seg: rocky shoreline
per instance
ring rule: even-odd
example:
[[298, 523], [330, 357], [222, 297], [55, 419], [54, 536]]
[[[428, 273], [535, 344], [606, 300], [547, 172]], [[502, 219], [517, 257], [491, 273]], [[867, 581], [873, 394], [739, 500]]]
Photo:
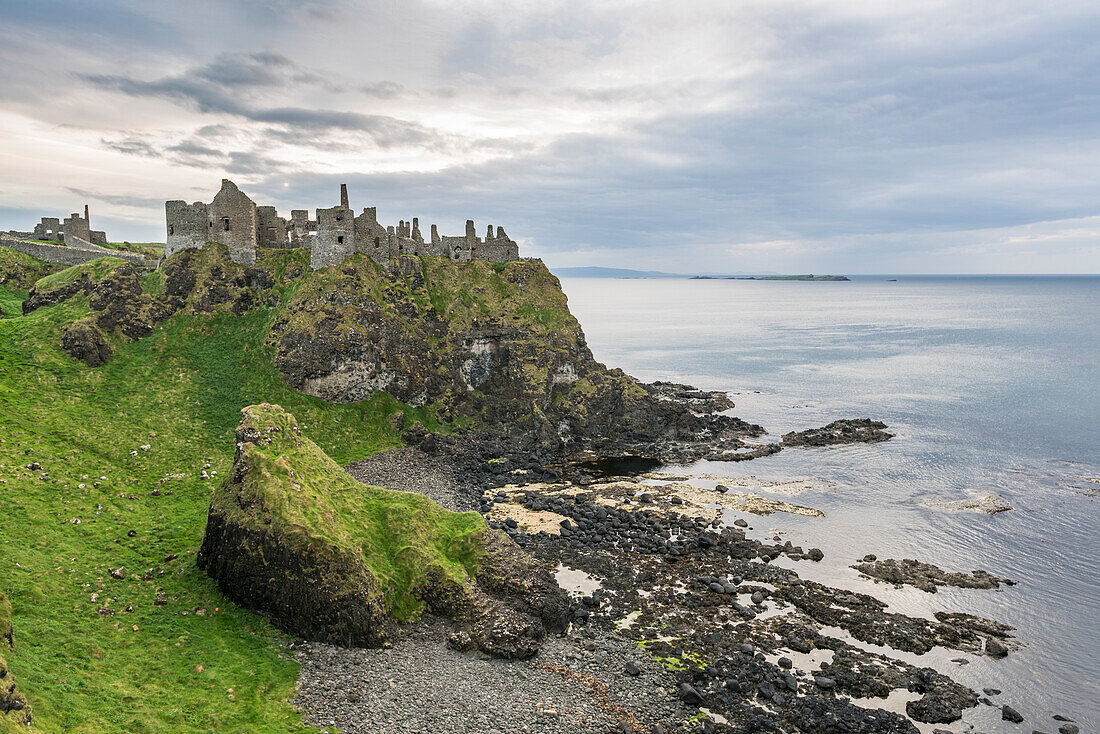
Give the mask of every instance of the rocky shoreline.
[[[918, 656], [937, 647], [996, 658], [1010, 654], [1015, 645], [1009, 626], [961, 612], [939, 612], [930, 620], [895, 613], [872, 595], [831, 588], [771, 562], [780, 557], [810, 565], [823, 558], [821, 550], [747, 537], [751, 516], [784, 511], [814, 516], [818, 511], [694, 477], [647, 472], [622, 476], [594, 476], [591, 452], [571, 456], [507, 453], [505, 444], [487, 436], [432, 437], [420, 446], [384, 453], [346, 468], [359, 481], [425, 494], [452, 510], [476, 509], [541, 563], [557, 569], [559, 582], [573, 594], [572, 622], [566, 635], [547, 637], [538, 656], [503, 675], [481, 656], [441, 651], [442, 639], [417, 624], [388, 651], [362, 651], [306, 646], [297, 651], [304, 670], [297, 702], [312, 722], [336, 725], [347, 731], [463, 731], [453, 720], [401, 705], [402, 695], [383, 687], [372, 696], [347, 692], [371, 679], [354, 666], [386, 667], [378, 658], [399, 659], [411, 686], [422, 686], [435, 670], [460, 682], [454, 694], [472, 715], [486, 711], [486, 731], [501, 732], [916, 732], [959, 721], [966, 710], [979, 705], [1002, 706], [1006, 722], [1017, 713], [988, 690], [977, 692], [930, 667], [920, 667], [890, 654], [891, 649]], [[887, 582], [991, 588], [1007, 581], [983, 572], [956, 574], [914, 561], [882, 561], [866, 556], [858, 568]], [[887, 440], [886, 425], [864, 419], [785, 436], [784, 444], [816, 446]], [[685, 386], [667, 384], [650, 391], [662, 398], [722, 409], [720, 400]]]

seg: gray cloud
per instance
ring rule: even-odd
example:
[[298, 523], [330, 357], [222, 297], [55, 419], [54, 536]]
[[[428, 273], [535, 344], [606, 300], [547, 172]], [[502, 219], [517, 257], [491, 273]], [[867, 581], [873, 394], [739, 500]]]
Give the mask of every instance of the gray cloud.
[[126, 137], [118, 139], [101, 139], [101, 142], [105, 147], [127, 155], [135, 155], [144, 157], [155, 158], [162, 157], [162, 153], [154, 147], [144, 140], [134, 137]]
[[[334, 131], [352, 131], [366, 135], [382, 148], [405, 146], [441, 146], [445, 136], [416, 122], [383, 115], [295, 106], [266, 106], [249, 102], [250, 91], [266, 88], [281, 88], [288, 84], [313, 81], [318, 76], [303, 69], [281, 54], [264, 52], [248, 54], [225, 54], [184, 74], [147, 81], [123, 75], [80, 74], [81, 79], [101, 89], [116, 91], [134, 97], [163, 98], [204, 113], [222, 113], [240, 117], [253, 122], [280, 125], [285, 132], [284, 139], [312, 140], [317, 134]], [[399, 94], [401, 87], [388, 81], [375, 85], [359, 86], [359, 92], [382, 98]]]

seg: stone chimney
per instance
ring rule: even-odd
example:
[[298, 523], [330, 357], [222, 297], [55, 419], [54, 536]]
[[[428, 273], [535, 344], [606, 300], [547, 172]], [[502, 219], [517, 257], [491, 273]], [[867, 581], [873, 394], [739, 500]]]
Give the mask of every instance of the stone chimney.
[[432, 244], [441, 244], [441, 239], [438, 233], [438, 229], [436, 224], [431, 224], [431, 240]]
[[491, 240], [494, 238], [493, 233], [493, 225], [489, 224], [487, 228], [486, 240]]
[[88, 222], [90, 227], [89, 205], [85, 204], [84, 209], [84, 218], [86, 222]]
[[347, 189], [347, 185], [342, 183], [340, 189], [340, 204], [342, 208], [346, 209], [350, 209]]
[[473, 220], [466, 220], [466, 231], [465, 235], [466, 239], [472, 242], [476, 240], [476, 232], [474, 222]]

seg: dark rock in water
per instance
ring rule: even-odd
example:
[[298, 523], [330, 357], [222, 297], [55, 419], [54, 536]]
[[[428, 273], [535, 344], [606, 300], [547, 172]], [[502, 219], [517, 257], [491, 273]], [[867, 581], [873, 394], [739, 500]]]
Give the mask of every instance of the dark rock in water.
[[813, 561], [816, 562], [820, 562], [824, 557], [824, 553], [818, 548], [812, 548], [807, 551], [805, 555]]
[[1060, 726], [1058, 730], [1059, 734], [1079, 734], [1080, 730], [1078, 726], [1071, 723]]
[[908, 584], [922, 590], [934, 593], [939, 586], [952, 586], [960, 588], [989, 589], [998, 588], [1001, 583], [1013, 584], [1009, 580], [994, 576], [983, 570], [977, 570], [970, 574], [944, 571], [936, 566], [911, 559], [896, 560], [888, 559], [880, 561], [867, 561], [851, 566], [866, 576], [899, 586]]
[[1008, 705], [1004, 705], [1002, 708], [1002, 720], [1008, 721], [1014, 723], [1019, 723], [1023, 721], [1023, 716], [1012, 707]]
[[748, 526], [748, 522], [742, 518], [737, 518], [739, 519], [734, 520], [734, 525], [738, 527], [742, 527], [743, 528]]
[[999, 640], [995, 638], [990, 638], [986, 640], [985, 649], [985, 653], [992, 657], [1005, 657], [1008, 653], [1008, 648]]
[[[463, 649], [474, 647], [495, 656], [517, 659], [533, 656], [546, 630], [564, 630], [569, 614], [568, 600], [546, 569], [532, 560], [502, 533], [490, 531], [478, 515], [450, 513], [422, 495], [378, 489], [357, 483], [301, 433], [295, 419], [277, 406], [264, 404], [247, 408], [236, 434], [237, 451], [230, 477], [213, 495], [198, 563], [233, 601], [267, 615], [280, 628], [304, 638], [348, 646], [378, 646], [397, 633], [395, 615], [414, 616], [422, 609], [453, 619], [459, 628], [450, 643]], [[402, 547], [401, 554], [373, 555], [363, 549]], [[311, 490], [302, 493], [300, 481], [307, 476]]]
[[61, 344], [62, 348], [75, 359], [84, 363], [90, 367], [97, 367], [103, 365], [110, 359], [112, 352], [110, 346], [105, 337], [90, 319], [85, 319], [67, 325], [63, 330]]
[[703, 391], [688, 385], [659, 381], [642, 386], [652, 395], [660, 399], [678, 402], [687, 406], [695, 413], [717, 413], [734, 407], [734, 403], [730, 399], [727, 393], [720, 391]]
[[783, 446], [826, 446], [859, 443], [871, 443], [885, 441], [895, 436], [883, 430], [887, 427], [884, 423], [864, 418], [865, 419], [845, 419], [835, 421], [823, 427], [784, 434], [782, 440]]
[[961, 719], [963, 709], [974, 707], [979, 700], [975, 692], [930, 668], [912, 669], [907, 684], [908, 690], [923, 694], [921, 699], [906, 703], [906, 712], [913, 720], [925, 723], [950, 723]]
[[687, 705], [692, 706], [698, 706], [703, 702], [703, 698], [696, 689], [689, 684], [685, 682], [679, 685], [678, 695], [681, 701]]

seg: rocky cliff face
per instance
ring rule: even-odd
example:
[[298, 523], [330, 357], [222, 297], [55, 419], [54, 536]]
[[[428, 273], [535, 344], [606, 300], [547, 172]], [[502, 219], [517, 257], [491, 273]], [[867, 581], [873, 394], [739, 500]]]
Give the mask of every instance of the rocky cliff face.
[[363, 257], [308, 275], [273, 327], [270, 343], [277, 348], [276, 364], [286, 382], [302, 392], [336, 402], [359, 400], [380, 389], [411, 405], [440, 404], [446, 416], [552, 448], [595, 442], [646, 445], [650, 451], [660, 450], [660, 441], [695, 441], [757, 433], [761, 429], [724, 416], [702, 416], [680, 401], [664, 399], [619, 370], [610, 370], [594, 360], [578, 321], [571, 315], [557, 278], [539, 261], [451, 263], [442, 258], [401, 258], [395, 268], [384, 269]]
[[355, 481], [301, 433], [295, 419], [277, 406], [265, 404], [246, 408], [236, 433], [237, 449], [231, 477], [214, 493], [198, 562], [230, 599], [269, 616], [277, 626], [305, 638], [345, 645], [378, 646], [395, 635], [398, 621], [413, 621], [426, 611], [454, 619], [453, 645], [464, 649], [477, 648], [494, 655], [511, 658], [530, 658], [546, 631], [565, 628], [569, 603], [547, 570], [525, 555], [510, 539], [490, 530], [478, 513], [450, 513], [422, 495], [367, 486]]

